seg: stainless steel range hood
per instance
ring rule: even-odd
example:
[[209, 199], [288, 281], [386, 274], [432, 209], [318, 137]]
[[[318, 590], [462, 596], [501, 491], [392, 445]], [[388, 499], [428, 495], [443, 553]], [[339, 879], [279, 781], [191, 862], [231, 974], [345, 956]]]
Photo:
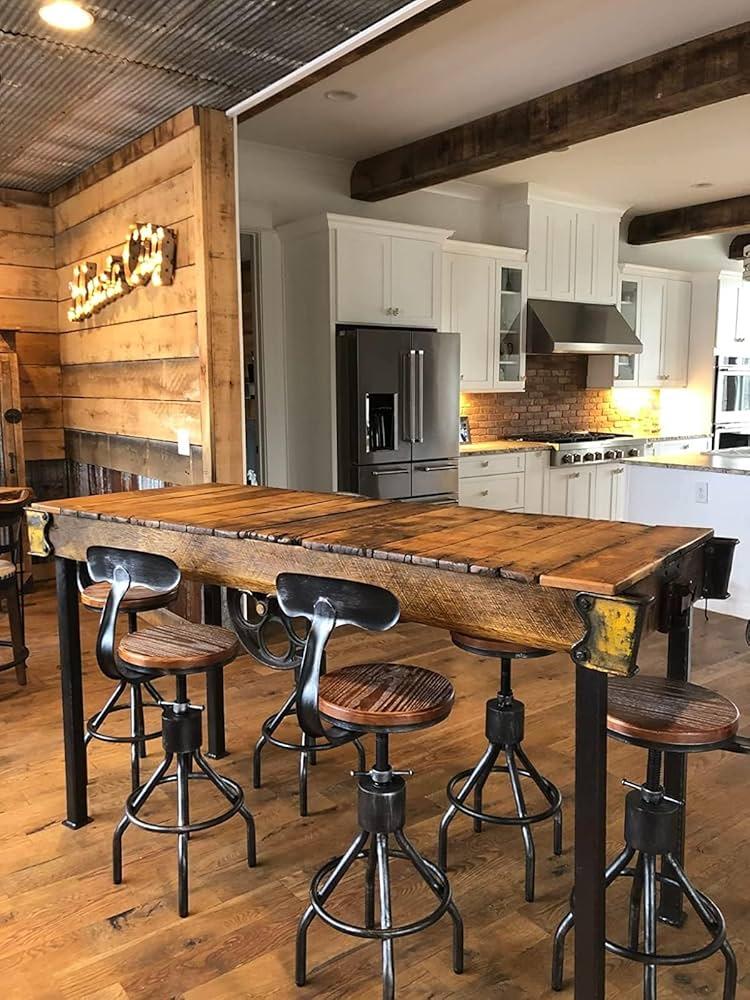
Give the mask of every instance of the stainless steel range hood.
[[644, 348], [625, 319], [615, 306], [583, 303], [529, 299], [527, 307], [527, 352], [533, 354], [591, 354], [632, 355], [641, 353]]

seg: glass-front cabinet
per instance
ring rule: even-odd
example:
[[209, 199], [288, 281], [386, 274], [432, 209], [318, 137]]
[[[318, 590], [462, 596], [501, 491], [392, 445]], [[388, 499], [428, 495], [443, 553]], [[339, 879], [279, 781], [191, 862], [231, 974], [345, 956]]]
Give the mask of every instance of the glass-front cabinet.
[[[637, 279], [623, 278], [620, 285], [620, 311], [632, 330], [637, 334], [639, 328], [640, 284]], [[615, 384], [621, 386], [637, 384], [638, 370], [638, 355], [616, 355], [615, 360], [615, 367], [614, 378]]]
[[524, 269], [505, 265], [498, 263], [497, 274], [498, 301], [497, 306], [498, 325], [495, 364], [495, 383], [502, 388], [522, 388], [525, 374], [525, 360]]

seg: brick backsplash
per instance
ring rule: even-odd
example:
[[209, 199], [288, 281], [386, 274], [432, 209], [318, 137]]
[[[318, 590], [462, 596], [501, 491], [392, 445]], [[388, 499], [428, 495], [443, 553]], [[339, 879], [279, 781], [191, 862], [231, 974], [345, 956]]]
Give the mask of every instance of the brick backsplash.
[[527, 356], [526, 391], [509, 393], [461, 393], [461, 414], [469, 416], [473, 442], [479, 442], [534, 432], [587, 430], [598, 431], [611, 430], [638, 435], [656, 434], [660, 431], [659, 390], [641, 389], [586, 389], [587, 360], [585, 356], [568, 355], [546, 356]]

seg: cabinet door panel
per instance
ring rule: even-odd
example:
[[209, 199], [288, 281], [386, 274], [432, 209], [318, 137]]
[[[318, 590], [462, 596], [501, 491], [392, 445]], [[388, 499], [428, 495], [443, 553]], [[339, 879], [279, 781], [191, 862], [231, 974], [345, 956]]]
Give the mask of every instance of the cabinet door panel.
[[738, 328], [740, 297], [742, 280], [720, 279], [718, 301], [716, 345], [720, 353], [730, 354], [735, 351]]
[[548, 472], [545, 486], [544, 513], [575, 517], [589, 518], [594, 516], [595, 468], [581, 468], [576, 470], [560, 469], [553, 469]]
[[597, 256], [598, 252], [597, 213], [579, 210], [577, 218], [575, 244], [575, 301], [588, 302], [596, 301], [597, 289], [596, 285], [598, 268]]
[[671, 280], [666, 281], [666, 319], [662, 343], [662, 370], [663, 382], [666, 387], [683, 387], [687, 384], [692, 291], [691, 281]]
[[364, 230], [341, 228], [336, 233], [336, 297], [338, 322], [383, 324], [393, 322], [387, 310], [391, 304], [390, 267], [391, 241], [390, 237]]
[[593, 301], [606, 304], [613, 304], [617, 302], [619, 279], [617, 265], [619, 246], [619, 219], [598, 213], [595, 231], [594, 267], [593, 272]]
[[551, 216], [547, 206], [540, 204], [530, 205], [528, 252], [528, 293], [530, 298], [550, 298], [552, 294], [551, 287], [551, 245], [552, 241], [551, 224]]
[[550, 274], [552, 298], [562, 300], [573, 299], [575, 294], [574, 281], [576, 235], [576, 211], [572, 208], [556, 205], [551, 213], [550, 221], [551, 245], [551, 259]]
[[493, 372], [494, 304], [495, 263], [492, 259], [459, 254], [447, 254], [445, 275], [448, 304], [446, 312], [447, 330], [459, 332], [461, 340], [460, 358], [461, 388], [467, 391], [491, 388]]
[[441, 248], [433, 242], [399, 237], [393, 237], [391, 241], [391, 305], [395, 311], [391, 321], [397, 325], [410, 326], [437, 327], [440, 293], [440, 260]]
[[596, 467], [595, 473], [596, 483], [594, 517], [599, 519], [614, 520], [622, 520], [625, 515], [625, 506], [626, 492], [625, 488], [626, 470], [624, 465], [614, 465], [605, 464]]
[[641, 299], [639, 337], [643, 345], [643, 351], [639, 357], [638, 365], [640, 386], [663, 388], [662, 371], [662, 338], [664, 323], [666, 300], [666, 283], [665, 279], [649, 276], [642, 278], [640, 283]]
[[739, 285], [738, 296], [737, 318], [734, 339], [734, 350], [746, 356], [750, 353], [750, 282], [742, 280]]
[[460, 479], [459, 484], [459, 503], [464, 506], [504, 510], [522, 507], [524, 503], [524, 473], [511, 473], [500, 475], [489, 475]]

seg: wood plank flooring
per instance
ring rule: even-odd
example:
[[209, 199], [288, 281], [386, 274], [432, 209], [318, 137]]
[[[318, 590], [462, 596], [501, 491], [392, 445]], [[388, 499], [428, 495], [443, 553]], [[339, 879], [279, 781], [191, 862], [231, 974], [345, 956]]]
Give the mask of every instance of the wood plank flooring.
[[[355, 819], [354, 755], [350, 747], [322, 755], [311, 772], [310, 817], [297, 816], [296, 757], [273, 748], [265, 750], [263, 789], [250, 789], [250, 753], [261, 720], [279, 705], [289, 688], [289, 675], [264, 668], [245, 656], [227, 669], [228, 756], [220, 768], [244, 785], [257, 822], [259, 867], [251, 872], [243, 863], [243, 831], [240, 819], [191, 840], [191, 917], [181, 921], [176, 912], [176, 858], [173, 838], [130, 829], [125, 836], [124, 884], [111, 885], [111, 834], [128, 790], [127, 750], [99, 743], [90, 748], [90, 805], [94, 822], [76, 833], [63, 828], [63, 768], [53, 592], [43, 591], [29, 598], [29, 687], [19, 690], [11, 673], [0, 674], [0, 981], [4, 998], [183, 998], [187, 1000], [379, 998], [379, 948], [338, 934], [316, 922], [310, 933], [310, 982], [302, 991], [293, 985], [293, 938], [312, 872], [353, 836]], [[524, 903], [521, 836], [512, 829], [487, 829], [477, 837], [464, 817], [455, 819], [450, 847], [451, 875], [466, 925], [467, 969], [463, 978], [450, 972], [450, 931], [447, 922], [396, 944], [398, 997], [404, 1000], [502, 997], [509, 1000], [549, 999], [550, 937], [571, 890], [573, 668], [562, 654], [516, 666], [515, 692], [527, 705], [527, 748], [540, 769], [560, 785], [565, 797], [565, 853], [560, 860], [551, 856], [551, 828], [537, 828], [537, 902]], [[370, 640], [357, 633], [334, 640], [330, 666], [372, 658], [402, 659], [443, 671], [456, 683], [457, 701], [452, 717], [432, 730], [393, 740], [393, 763], [417, 771], [408, 784], [410, 835], [432, 857], [447, 777], [474, 762], [482, 749], [484, 702], [496, 689], [494, 664], [458, 651], [441, 632], [410, 624]], [[697, 756], [690, 762], [689, 873], [723, 908], [740, 965], [739, 998], [750, 994], [750, 758], [718, 754]], [[696, 613], [695, 676], [750, 709], [750, 655], [740, 620]], [[660, 1000], [720, 996], [721, 962], [715, 957], [704, 964], [659, 973]], [[610, 742], [610, 848], [619, 850], [622, 834], [623, 775], [639, 781], [645, 772], [642, 752]], [[83, 611], [87, 712], [98, 709], [110, 687], [93, 663], [96, 616]], [[640, 969], [613, 959], [608, 964], [608, 999], [635, 1000], [641, 996]], [[411, 877], [395, 878], [395, 915], [409, 920], [429, 901]], [[362, 878], [355, 877], [341, 886], [338, 912], [359, 920], [362, 909]], [[610, 891], [611, 934], [622, 935], [626, 897], [624, 885]], [[649, 637], [641, 660], [647, 673], [663, 669], [664, 638]], [[664, 942], [682, 948], [698, 942], [697, 921], [691, 919], [682, 932], [660, 929]], [[199, 786], [193, 814], [209, 809], [208, 791]], [[485, 796], [490, 806], [509, 803], [504, 792]], [[158, 739], [143, 766], [146, 774], [156, 764]], [[170, 792], [152, 815], [169, 815]], [[200, 703], [204, 695], [197, 683], [192, 697]]]

